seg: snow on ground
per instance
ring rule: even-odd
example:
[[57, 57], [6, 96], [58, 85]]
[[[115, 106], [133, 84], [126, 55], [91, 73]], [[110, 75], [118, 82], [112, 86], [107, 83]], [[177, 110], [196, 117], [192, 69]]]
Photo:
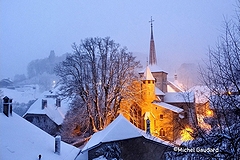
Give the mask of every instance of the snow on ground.
[[13, 99], [13, 104], [14, 102], [21, 103], [27, 103], [31, 100], [35, 100], [40, 94], [38, 85], [27, 85], [13, 89], [4, 88], [0, 88], [0, 90], [2, 90], [3, 97], [5, 96], [9, 96], [8, 97]]
[[55, 138], [45, 132], [27, 121], [13, 112], [12, 116], [8, 117], [2, 113], [0, 113], [0, 160], [12, 160], [16, 159], [21, 160], [37, 160], [39, 155], [41, 155], [43, 160], [72, 160], [76, 157], [79, 152], [79, 149], [63, 142], [61, 142], [61, 151], [60, 155], [54, 153], [54, 146]]

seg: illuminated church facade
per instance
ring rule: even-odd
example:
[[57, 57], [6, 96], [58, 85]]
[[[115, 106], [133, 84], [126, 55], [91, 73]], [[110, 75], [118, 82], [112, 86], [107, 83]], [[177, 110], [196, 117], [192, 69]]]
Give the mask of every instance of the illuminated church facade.
[[[140, 129], [147, 130], [147, 121], [150, 122], [150, 134], [165, 140], [173, 142], [180, 138], [181, 138], [181, 132], [185, 129], [192, 126], [196, 122], [195, 103], [194, 94], [190, 92], [184, 92], [176, 83], [172, 82], [168, 81], [168, 73], [164, 71], [157, 65], [157, 61], [154, 41], [153, 34], [153, 30], [152, 19], [151, 22], [151, 32], [150, 45], [149, 62], [147, 67], [143, 71], [139, 72], [140, 77], [140, 81], [136, 82], [132, 85], [136, 93], [134, 98], [129, 98], [123, 99], [121, 104], [120, 111], [128, 120]], [[175, 82], [178, 80], [175, 77]]]

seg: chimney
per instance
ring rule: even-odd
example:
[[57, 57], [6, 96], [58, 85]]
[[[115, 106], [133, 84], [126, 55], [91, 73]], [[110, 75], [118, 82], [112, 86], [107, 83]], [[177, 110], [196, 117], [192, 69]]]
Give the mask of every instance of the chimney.
[[3, 112], [7, 117], [12, 116], [12, 99], [11, 99], [6, 96], [3, 98]]
[[60, 98], [56, 98], [56, 105], [57, 107], [61, 107], [61, 102]]
[[61, 135], [60, 137], [59, 135], [55, 137], [55, 153], [60, 155], [61, 145]]
[[42, 99], [42, 108], [43, 110], [46, 106], [47, 108], [47, 100]]
[[150, 122], [149, 117], [146, 121], [146, 127], [147, 125], [146, 129], [146, 133], [149, 135], [151, 135], [150, 128]]

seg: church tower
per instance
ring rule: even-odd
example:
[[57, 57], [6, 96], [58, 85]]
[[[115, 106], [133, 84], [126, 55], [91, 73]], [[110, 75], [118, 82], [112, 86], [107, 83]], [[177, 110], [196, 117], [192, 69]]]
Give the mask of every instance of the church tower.
[[[151, 16], [151, 20], [149, 21], [151, 25], [150, 38], [150, 45], [149, 60], [149, 64], [148, 64], [152, 74], [155, 79], [155, 83], [157, 88], [161, 90], [162, 92], [166, 93], [167, 91], [167, 75], [168, 73], [162, 70], [157, 64], [157, 60], [155, 46], [154, 38], [153, 33], [153, 23], [154, 21]], [[139, 73], [142, 77], [144, 72], [143, 71]]]
[[155, 79], [152, 74], [148, 66], [147, 66], [145, 70], [144, 74], [142, 78], [142, 97], [144, 101], [148, 103], [152, 103], [155, 99]]

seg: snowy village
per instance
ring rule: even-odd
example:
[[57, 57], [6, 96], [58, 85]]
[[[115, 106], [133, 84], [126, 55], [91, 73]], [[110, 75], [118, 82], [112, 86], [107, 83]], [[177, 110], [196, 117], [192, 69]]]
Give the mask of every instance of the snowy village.
[[[70, 44], [71, 49], [61, 55], [56, 54], [54, 50], [49, 50], [46, 56], [27, 62], [27, 74], [17, 74], [12, 78], [1, 77], [0, 82], [0, 160], [135, 160], [209, 160], [240, 159], [240, 55], [239, 12], [237, 12], [235, 17], [224, 21], [224, 34], [220, 35], [219, 42], [206, 51], [207, 59], [202, 64], [183, 63], [174, 71], [163, 66], [174, 66], [171, 59], [186, 59], [193, 55], [185, 56], [181, 55], [168, 57], [155, 46], [165, 48], [155, 31], [160, 30], [164, 32], [159, 25], [160, 18], [151, 16], [144, 22], [147, 27], [139, 27], [140, 31], [139, 35], [144, 33], [148, 36], [147, 43], [140, 46], [147, 50], [146, 57], [139, 53], [135, 53], [113, 39], [108, 35], [103, 38], [95, 36], [87, 38], [83, 37], [80, 42]], [[123, 30], [114, 32], [125, 34]], [[237, 7], [233, 8], [239, 11], [239, 2]], [[1, 67], [0, 70], [8, 70]], [[10, 5], [2, 2], [5, 6]]]

